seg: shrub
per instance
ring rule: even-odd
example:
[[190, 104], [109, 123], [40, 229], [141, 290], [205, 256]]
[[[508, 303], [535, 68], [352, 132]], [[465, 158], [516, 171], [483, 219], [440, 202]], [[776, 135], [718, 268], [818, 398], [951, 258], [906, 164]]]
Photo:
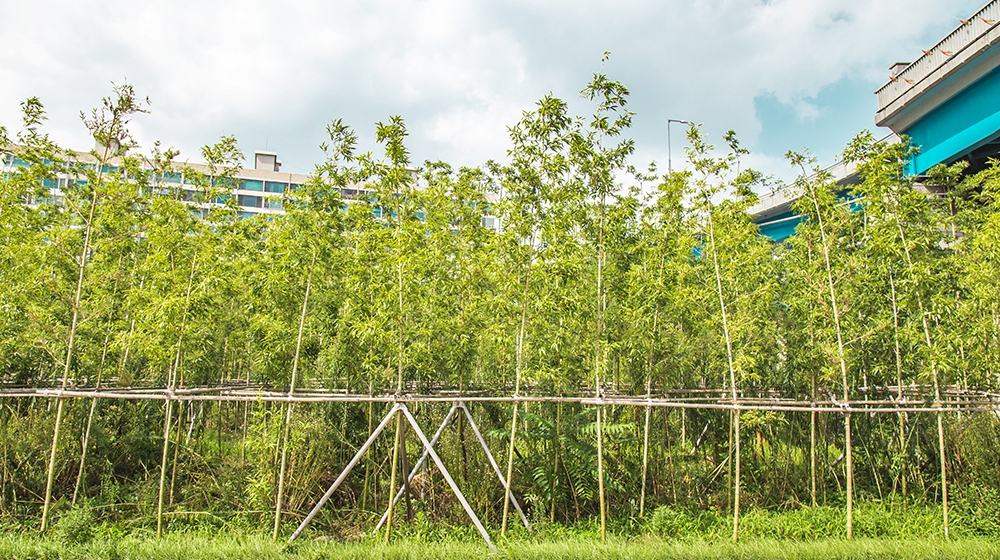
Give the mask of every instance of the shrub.
[[81, 505], [75, 506], [60, 516], [54, 527], [54, 536], [59, 540], [69, 544], [83, 544], [89, 542], [93, 536], [93, 525], [94, 521], [92, 509], [85, 502]]

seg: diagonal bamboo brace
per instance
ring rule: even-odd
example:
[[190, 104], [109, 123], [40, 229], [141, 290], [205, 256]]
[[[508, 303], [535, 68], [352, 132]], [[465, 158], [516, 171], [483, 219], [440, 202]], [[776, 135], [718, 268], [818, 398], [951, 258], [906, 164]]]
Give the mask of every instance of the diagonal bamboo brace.
[[405, 410], [405, 407], [401, 403], [397, 403], [393, 407], [386, 415], [381, 422], [334, 482], [327, 491], [302, 522], [289, 539], [288, 543], [293, 542], [309, 524], [322, 507], [346, 478], [381, 432], [400, 409]]
[[[462, 409], [488, 460], [499, 480], [504, 487], [507, 487], [507, 482], [480, 432], [476, 423], [462, 401], [458, 401], [456, 405]], [[523, 524], [528, 531], [533, 531], [524, 513], [512, 493], [510, 497], [512, 504], [519, 514]]]
[[[454, 404], [449, 412], [430, 441], [432, 447], [437, 443], [445, 428], [450, 422], [458, 405]], [[419, 460], [412, 469], [407, 478], [408, 482], [412, 482], [416, 476], [423, 467], [429, 454], [425, 449]], [[389, 507], [387, 507], [385, 512], [376, 527], [372, 533], [374, 534], [378, 533], [385, 523], [389, 515]], [[393, 504], [397, 504], [402, 497], [406, 487], [404, 483], [393, 498]]]
[[405, 405], [400, 402], [397, 406], [407, 419], [422, 443], [425, 449], [435, 463], [463, 507], [491, 550], [495, 551], [497, 550], [479, 519], [455, 483], [438, 455], [433, 449], [423, 432]]

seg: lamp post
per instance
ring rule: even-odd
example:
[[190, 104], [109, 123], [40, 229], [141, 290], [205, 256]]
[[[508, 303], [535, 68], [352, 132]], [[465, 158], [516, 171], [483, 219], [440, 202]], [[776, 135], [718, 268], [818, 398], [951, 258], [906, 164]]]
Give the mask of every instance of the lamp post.
[[693, 124], [688, 121], [672, 119], [668, 119], [667, 123], [668, 133], [668, 174], [672, 172], [671, 150], [670, 129], [670, 123], [678, 123], [690, 125]]

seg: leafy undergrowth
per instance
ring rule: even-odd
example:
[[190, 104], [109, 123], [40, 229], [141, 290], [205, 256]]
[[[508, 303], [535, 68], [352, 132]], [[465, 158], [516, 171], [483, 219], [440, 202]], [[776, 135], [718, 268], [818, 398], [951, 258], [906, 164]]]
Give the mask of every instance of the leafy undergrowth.
[[[784, 511], [752, 510], [739, 517], [740, 537], [785, 540], [846, 539], [845, 511], [840, 508], [822, 506]], [[853, 521], [854, 537], [880, 539], [944, 539], [941, 506], [929, 504], [910, 504], [906, 509], [879, 503], [865, 503], [855, 509]], [[733, 534], [733, 521], [731, 513], [716, 511], [687, 511], [661, 507], [655, 511], [646, 526], [649, 533], [663, 538], [686, 540], [694, 539], [725, 540]], [[959, 507], [952, 509], [949, 534], [953, 537], [1000, 537], [995, 517]]]

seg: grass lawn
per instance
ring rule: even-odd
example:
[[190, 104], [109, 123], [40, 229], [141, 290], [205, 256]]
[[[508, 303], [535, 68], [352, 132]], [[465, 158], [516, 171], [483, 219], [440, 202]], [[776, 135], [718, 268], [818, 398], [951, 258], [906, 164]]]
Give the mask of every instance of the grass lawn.
[[799, 541], [764, 539], [748, 539], [736, 545], [725, 542], [663, 540], [647, 537], [629, 539], [615, 538], [602, 545], [598, 539], [589, 536], [560, 538], [544, 542], [533, 542], [517, 539], [499, 543], [497, 552], [491, 552], [483, 543], [465, 539], [437, 541], [402, 539], [385, 546], [373, 541], [346, 542], [303, 540], [286, 547], [260, 534], [180, 532], [169, 534], [158, 540], [154, 537], [130, 535], [117, 538], [96, 538], [85, 543], [72, 544], [56, 539], [9, 533], [0, 537], [0, 558], [31, 559], [134, 559], [139, 560], [178, 559], [345, 559], [447, 559], [470, 558], [485, 560], [492, 558], [543, 559], [743, 559], [935, 559], [1000, 558], [1000, 543], [990, 539], [966, 538], [949, 541], [937, 539], [876, 539]]

